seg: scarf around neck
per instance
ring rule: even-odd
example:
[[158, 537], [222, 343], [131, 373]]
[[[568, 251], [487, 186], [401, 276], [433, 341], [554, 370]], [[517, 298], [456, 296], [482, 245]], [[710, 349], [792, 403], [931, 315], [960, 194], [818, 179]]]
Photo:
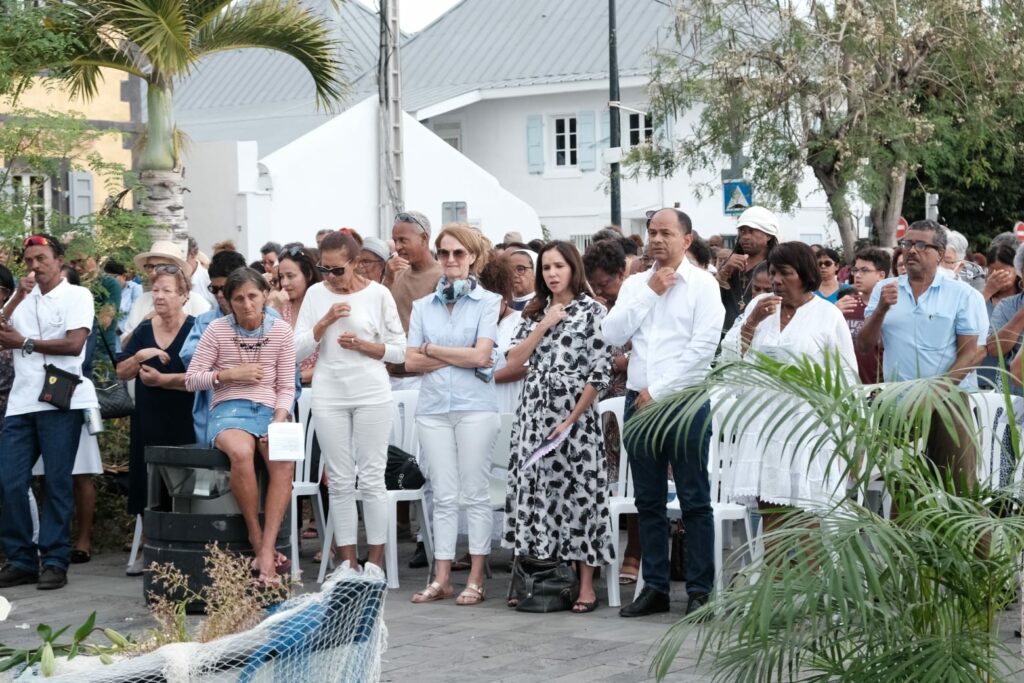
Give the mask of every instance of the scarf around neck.
[[449, 281], [447, 276], [442, 276], [436, 287], [436, 293], [445, 305], [451, 305], [476, 288], [478, 282], [476, 276], [470, 275], [468, 278]]

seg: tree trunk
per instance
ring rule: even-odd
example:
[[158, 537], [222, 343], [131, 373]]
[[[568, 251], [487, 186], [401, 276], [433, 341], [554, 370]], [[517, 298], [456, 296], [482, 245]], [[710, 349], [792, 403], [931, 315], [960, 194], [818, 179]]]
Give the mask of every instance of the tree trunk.
[[176, 133], [173, 116], [172, 86], [155, 75], [148, 84], [147, 93], [148, 121], [144, 146], [139, 158], [140, 180], [145, 189], [146, 196], [140, 201], [140, 209], [143, 214], [152, 218], [156, 224], [150, 231], [151, 238], [170, 240], [184, 245], [188, 235], [186, 218], [183, 205], [183, 172], [175, 152], [174, 137]]
[[895, 246], [897, 223], [902, 211], [907, 171], [905, 167], [895, 167], [889, 171], [888, 181], [883, 189], [883, 195], [874, 202], [871, 209], [871, 215], [873, 227], [880, 246], [890, 248]]
[[812, 165], [810, 165], [825, 194], [834, 220], [837, 224], [843, 247], [843, 256], [846, 261], [852, 256], [858, 235], [858, 228], [856, 219], [850, 211], [847, 196], [848, 188], [845, 182], [836, 176], [833, 169]]

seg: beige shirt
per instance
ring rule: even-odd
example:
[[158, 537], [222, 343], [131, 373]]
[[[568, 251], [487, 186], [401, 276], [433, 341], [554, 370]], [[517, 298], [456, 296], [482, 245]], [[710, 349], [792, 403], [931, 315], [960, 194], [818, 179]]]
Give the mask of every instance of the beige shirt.
[[435, 291], [436, 286], [443, 273], [443, 267], [435, 261], [430, 267], [420, 271], [414, 271], [411, 267], [396, 273], [390, 290], [395, 301], [404, 332], [408, 333], [413, 302]]

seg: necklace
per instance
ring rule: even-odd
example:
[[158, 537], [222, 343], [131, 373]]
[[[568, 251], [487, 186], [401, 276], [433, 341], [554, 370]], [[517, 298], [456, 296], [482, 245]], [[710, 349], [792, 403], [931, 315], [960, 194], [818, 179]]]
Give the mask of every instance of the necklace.
[[[240, 364], [247, 363], [259, 363], [263, 348], [269, 344], [269, 337], [265, 334], [264, 329], [266, 314], [264, 310], [258, 330], [258, 336], [254, 337], [249, 337], [243, 336], [243, 332], [241, 326], [235, 321], [234, 328], [235, 332], [234, 341], [238, 347], [239, 351], [239, 360]], [[245, 339], [250, 339], [253, 341], [242, 341]]]

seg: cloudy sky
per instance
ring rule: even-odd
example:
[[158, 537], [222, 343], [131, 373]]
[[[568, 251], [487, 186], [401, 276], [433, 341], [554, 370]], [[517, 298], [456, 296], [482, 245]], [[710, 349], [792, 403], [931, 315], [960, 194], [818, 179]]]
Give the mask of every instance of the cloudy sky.
[[[455, 4], [460, 0], [399, 0], [399, 18], [402, 30], [411, 33], [420, 30]], [[379, 6], [379, 0], [356, 0], [376, 11]]]

